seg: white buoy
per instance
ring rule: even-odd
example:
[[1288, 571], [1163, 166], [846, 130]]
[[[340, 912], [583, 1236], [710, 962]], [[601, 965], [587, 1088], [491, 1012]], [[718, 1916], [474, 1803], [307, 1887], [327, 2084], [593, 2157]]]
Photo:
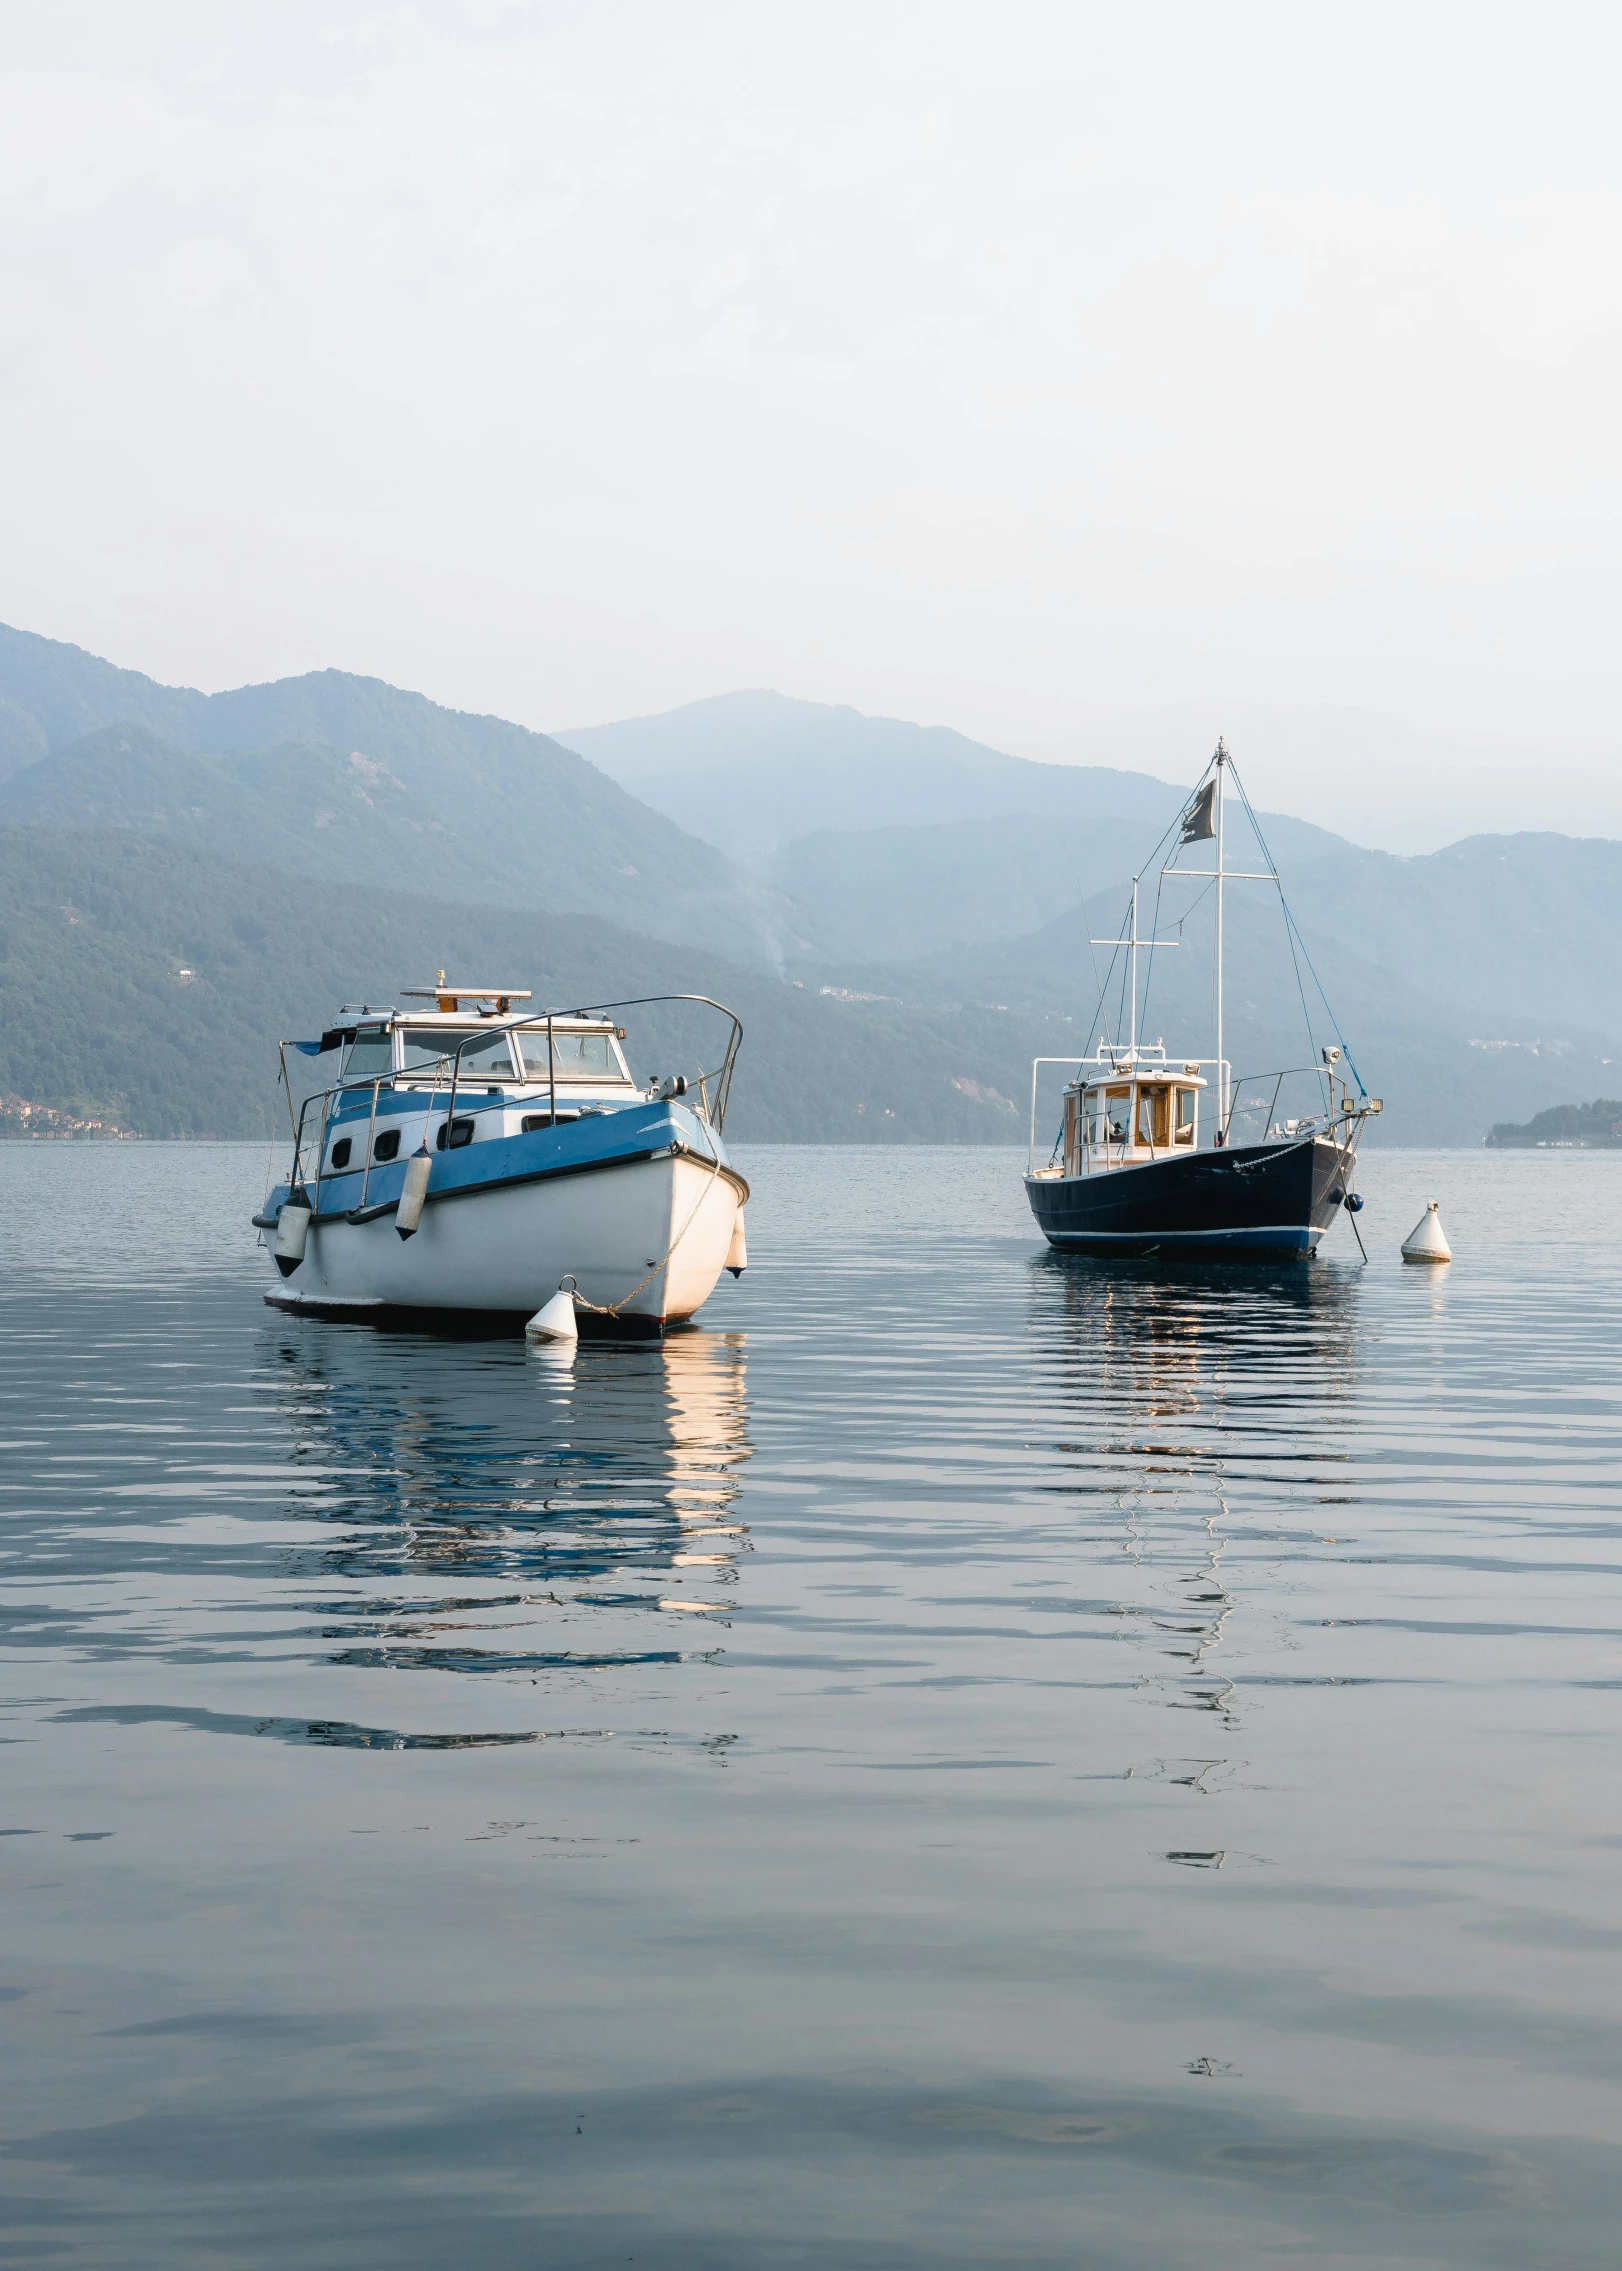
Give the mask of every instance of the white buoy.
[[573, 1295], [561, 1288], [528, 1322], [525, 1328], [526, 1339], [533, 1341], [574, 1341], [579, 1337]]
[[744, 1211], [740, 1209], [737, 1214], [724, 1266], [735, 1278], [740, 1278], [747, 1266], [747, 1248]]
[[1451, 1249], [1441, 1227], [1437, 1201], [1431, 1200], [1426, 1212], [1401, 1248], [1404, 1261], [1416, 1263], [1446, 1263], [1452, 1260]]
[[272, 1249], [280, 1273], [286, 1277], [299, 1267], [305, 1254], [312, 1213], [311, 1202], [307, 1193], [301, 1188], [292, 1192], [279, 1211]]
[[407, 1161], [401, 1195], [396, 1212], [395, 1226], [402, 1241], [414, 1235], [419, 1227], [433, 1160], [424, 1145]]

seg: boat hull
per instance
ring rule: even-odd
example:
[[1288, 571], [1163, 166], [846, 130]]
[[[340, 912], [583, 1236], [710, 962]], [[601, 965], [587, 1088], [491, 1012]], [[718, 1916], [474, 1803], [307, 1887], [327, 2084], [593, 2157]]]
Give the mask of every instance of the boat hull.
[[1077, 1177], [1026, 1176], [1026, 1190], [1036, 1221], [1051, 1245], [1060, 1249], [1127, 1256], [1174, 1253], [1220, 1257], [1309, 1257], [1338, 1211], [1351, 1169], [1352, 1153], [1333, 1141], [1318, 1138], [1285, 1145], [1269, 1144], [1206, 1151]]
[[749, 1189], [731, 1167], [674, 1146], [653, 1156], [609, 1159], [430, 1192], [416, 1234], [401, 1238], [391, 1209], [357, 1221], [350, 1212], [316, 1211], [302, 1262], [265, 1297], [276, 1306], [373, 1322], [522, 1319], [535, 1314], [570, 1276], [584, 1302], [581, 1329], [648, 1334], [688, 1320], [710, 1295], [722, 1271]]

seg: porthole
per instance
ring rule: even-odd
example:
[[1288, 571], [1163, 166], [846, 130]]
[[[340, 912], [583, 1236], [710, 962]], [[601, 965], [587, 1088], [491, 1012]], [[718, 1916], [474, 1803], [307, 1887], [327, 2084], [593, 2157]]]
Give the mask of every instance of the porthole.
[[436, 1135], [436, 1148], [442, 1151], [448, 1148], [461, 1148], [473, 1141], [474, 1125], [472, 1119], [458, 1118], [441, 1124]]
[[348, 1166], [352, 1149], [352, 1140], [346, 1137], [337, 1141], [333, 1146], [331, 1156], [331, 1168], [334, 1172], [343, 1170]]
[[394, 1159], [400, 1150], [401, 1134], [399, 1130], [391, 1130], [376, 1136], [373, 1148], [373, 1159], [375, 1163], [383, 1163]]

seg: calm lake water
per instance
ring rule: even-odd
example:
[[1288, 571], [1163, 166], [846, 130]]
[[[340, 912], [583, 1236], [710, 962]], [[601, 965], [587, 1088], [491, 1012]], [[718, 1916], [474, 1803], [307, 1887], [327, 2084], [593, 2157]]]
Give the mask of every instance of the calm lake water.
[[[573, 1363], [508, 1342], [440, 1341], [288, 1319], [262, 1305], [263, 1148], [0, 1146], [5, 1311], [0, 2016], [7, 2032], [0, 2264], [109, 2267], [778, 2267], [1614, 2267], [1622, 2202], [1622, 1157], [1384, 1153], [1365, 1160], [1367, 1269], [1340, 1224], [1317, 1265], [1184, 1271], [1049, 1257], [1007, 1152], [755, 1150], [750, 1273], [665, 1347], [583, 1345]], [[1396, 1248], [1433, 1194], [1459, 1257], [1449, 1271], [1403, 1269]]]

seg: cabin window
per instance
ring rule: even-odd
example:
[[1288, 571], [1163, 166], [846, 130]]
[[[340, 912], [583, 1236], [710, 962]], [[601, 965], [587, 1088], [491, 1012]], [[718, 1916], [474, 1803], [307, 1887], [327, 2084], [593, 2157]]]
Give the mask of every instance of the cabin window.
[[[522, 1132], [529, 1133], [536, 1132], [549, 1128], [554, 1124], [553, 1115], [548, 1111], [523, 1115], [521, 1123]], [[578, 1120], [581, 1114], [577, 1107], [560, 1107], [556, 1114], [557, 1124]]]
[[333, 1172], [341, 1171], [348, 1166], [352, 1150], [352, 1139], [346, 1136], [333, 1144], [329, 1166]]
[[1176, 1093], [1176, 1115], [1175, 1142], [1179, 1145], [1193, 1146], [1195, 1139], [1197, 1100], [1197, 1091], [1181, 1087]]
[[1108, 1087], [1104, 1093], [1104, 1130], [1103, 1141], [1125, 1142], [1129, 1134], [1131, 1091], [1130, 1086]]
[[459, 1117], [453, 1120], [441, 1123], [436, 1136], [436, 1148], [440, 1150], [463, 1148], [473, 1140], [474, 1126], [472, 1119]]
[[1165, 1086], [1140, 1087], [1138, 1099], [1137, 1130], [1136, 1142], [1144, 1147], [1161, 1148], [1169, 1146], [1171, 1092]]
[[516, 1035], [526, 1077], [530, 1082], [558, 1080], [628, 1081], [629, 1075], [611, 1033], [602, 1030], [584, 1033], [553, 1030], [552, 1066], [549, 1070], [547, 1034], [544, 1028], [531, 1028]]
[[388, 1031], [376, 1032], [361, 1032], [351, 1046], [344, 1067], [343, 1078], [346, 1083], [358, 1080], [371, 1080], [393, 1071], [393, 1037]]
[[375, 1163], [384, 1163], [392, 1160], [398, 1155], [401, 1139], [401, 1132], [397, 1128], [378, 1135], [374, 1143], [372, 1156]]
[[403, 1059], [406, 1072], [419, 1074], [441, 1068], [440, 1076], [448, 1083], [456, 1064], [458, 1045], [466, 1043], [461, 1049], [459, 1079], [464, 1082], [476, 1080], [510, 1080], [514, 1075], [506, 1030], [485, 1033], [461, 1031], [405, 1031]]
[[428, 1071], [442, 1063], [445, 1079], [449, 1078], [452, 1060], [459, 1035], [422, 1033], [408, 1030], [403, 1034], [403, 1067], [407, 1073]]

